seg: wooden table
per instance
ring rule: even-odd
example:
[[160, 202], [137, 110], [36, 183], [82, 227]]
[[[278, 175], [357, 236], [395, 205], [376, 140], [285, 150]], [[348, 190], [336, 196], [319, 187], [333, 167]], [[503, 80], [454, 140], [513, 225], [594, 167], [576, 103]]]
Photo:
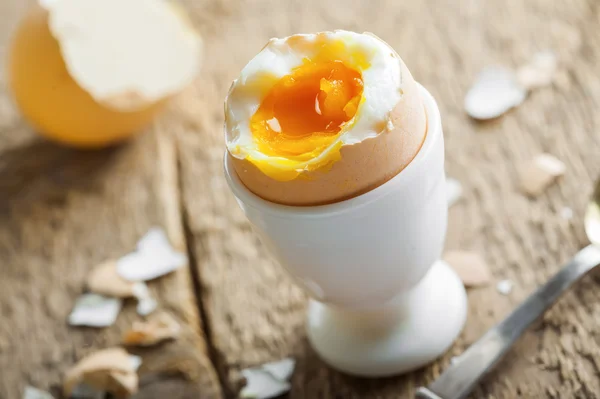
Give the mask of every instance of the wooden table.
[[[235, 397], [241, 385], [240, 369], [289, 355], [298, 359], [290, 398], [410, 398], [416, 387], [433, 379], [460, 353], [586, 244], [581, 216], [594, 179], [600, 174], [600, 132], [599, 25], [600, 11], [595, 0], [551, 1], [539, 0], [453, 1], [347, 1], [186, 0], [186, 6], [205, 39], [206, 53], [202, 76], [144, 135], [121, 148], [85, 154], [40, 140], [20, 118], [9, 97], [4, 79], [0, 86], [0, 399], [18, 399], [26, 383], [52, 392], [58, 397], [63, 373], [83, 354], [118, 343], [122, 332], [137, 318], [133, 303], [127, 303], [115, 326], [105, 329], [71, 328], [65, 322], [89, 269], [105, 259], [131, 251], [137, 239], [153, 225], [165, 227], [174, 243], [189, 254], [191, 266], [150, 284], [162, 307], [185, 325], [183, 336], [177, 341], [139, 352], [143, 357], [139, 398], [210, 398]], [[453, 348], [435, 364], [403, 377], [375, 380], [352, 379], [326, 367], [308, 346], [304, 331], [305, 297], [268, 255], [253, 233], [225, 184], [221, 171], [223, 100], [232, 79], [270, 37], [334, 28], [374, 32], [398, 50], [416, 78], [439, 100], [445, 133], [448, 175], [462, 181], [466, 196], [451, 209], [447, 249], [476, 250], [488, 260], [496, 280], [509, 279], [516, 284], [510, 296], [500, 295], [493, 285], [469, 291], [469, 317], [465, 330]], [[557, 304], [537, 327], [528, 332], [474, 394], [472, 398], [600, 398], [600, 290], [589, 277]], [[553, 86], [534, 92], [523, 105], [496, 121], [473, 123], [462, 110], [464, 94], [481, 68], [496, 63], [515, 66], [546, 47], [558, 52], [566, 71]], [[553, 153], [569, 166], [565, 178], [536, 200], [526, 199], [515, 187], [517, 164], [542, 151]], [[0, 0], [0, 59], [4, 59], [9, 35], [31, 0]], [[563, 206], [575, 211], [572, 220], [560, 217]]]

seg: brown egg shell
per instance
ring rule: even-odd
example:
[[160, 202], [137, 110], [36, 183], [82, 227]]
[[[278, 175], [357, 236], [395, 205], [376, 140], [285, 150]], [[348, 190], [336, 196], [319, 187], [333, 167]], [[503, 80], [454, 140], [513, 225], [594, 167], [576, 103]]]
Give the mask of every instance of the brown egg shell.
[[246, 159], [240, 159], [228, 154], [236, 172], [243, 184], [253, 193], [266, 200], [284, 205], [299, 206], [309, 206], [322, 205], [346, 200], [369, 191], [385, 183], [404, 169], [414, 158], [423, 144], [427, 130], [427, 117], [418, 86], [405, 64], [401, 61], [402, 97], [391, 112], [390, 118], [393, 128], [388, 129], [382, 123], [382, 132], [376, 136], [352, 145], [343, 145], [340, 151], [341, 158], [330, 167], [301, 173], [296, 179], [289, 181], [278, 181], [262, 173], [256, 166]]

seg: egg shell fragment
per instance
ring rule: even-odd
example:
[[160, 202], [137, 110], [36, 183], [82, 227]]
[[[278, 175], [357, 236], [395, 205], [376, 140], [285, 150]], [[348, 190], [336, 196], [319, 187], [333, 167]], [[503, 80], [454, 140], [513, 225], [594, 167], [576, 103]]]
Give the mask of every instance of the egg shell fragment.
[[118, 298], [111, 298], [96, 294], [84, 294], [78, 298], [74, 307], [68, 319], [69, 324], [73, 326], [106, 327], [114, 324], [121, 309], [122, 304], [122, 300]]
[[508, 295], [512, 292], [513, 286], [514, 285], [512, 281], [507, 279], [503, 280], [502, 280], [497, 283], [496, 288], [499, 293], [503, 295]]
[[523, 87], [529, 90], [535, 89], [550, 85], [556, 77], [558, 64], [557, 57], [552, 51], [544, 51], [535, 54], [530, 62], [518, 68], [516, 73], [519, 84]]
[[451, 178], [446, 178], [446, 193], [448, 205], [450, 207], [452, 206], [462, 198], [463, 193], [463, 189], [462, 185], [458, 180]]
[[49, 393], [36, 388], [30, 386], [26, 386], [24, 391], [23, 398], [24, 399], [54, 399], [54, 397]]
[[298, 206], [309, 206], [333, 203], [354, 197], [369, 191], [383, 184], [401, 172], [414, 158], [423, 144], [427, 129], [427, 117], [418, 86], [404, 62], [398, 57], [400, 64], [401, 78], [401, 98], [389, 114], [389, 119], [381, 121], [380, 132], [374, 137], [368, 138], [358, 143], [343, 145], [340, 150], [341, 158], [328, 166], [312, 171], [303, 171], [297, 178], [287, 181], [275, 180], [262, 172], [250, 160], [238, 158], [227, 153], [237, 174], [244, 185], [255, 194], [266, 200], [280, 204]]
[[466, 94], [464, 102], [464, 107], [468, 115], [475, 119], [481, 120], [492, 119], [500, 116], [512, 108], [521, 104], [527, 96], [527, 91], [519, 82], [514, 72], [507, 68], [498, 66], [485, 68], [479, 75], [473, 85]]
[[465, 251], [453, 250], [455, 251], [448, 251], [444, 256], [444, 261], [450, 265], [451, 267], [457, 274], [463, 283], [465, 287], [476, 287], [488, 285], [492, 280], [492, 276], [488, 266], [484, 259], [476, 253]]
[[82, 383], [99, 390], [109, 392], [119, 397], [127, 397], [132, 395], [137, 392], [138, 384], [137, 368], [139, 367], [139, 358], [129, 355], [123, 348], [109, 348], [96, 352], [92, 353], [82, 359], [71, 369], [66, 373], [63, 385], [63, 391], [66, 397], [70, 397], [76, 386]]
[[60, 43], [62, 55], [70, 74], [76, 82], [101, 103], [118, 111], [129, 112], [143, 108], [178, 92], [191, 83], [199, 68], [202, 42], [183, 13], [173, 7], [170, 1], [159, 0], [59, 0], [49, 6], [49, 25], [53, 35]]
[[151, 229], [138, 241], [137, 250], [122, 257], [117, 262], [117, 273], [124, 279], [128, 281], [146, 281], [155, 279], [164, 275], [170, 273], [187, 264], [187, 255], [174, 249], [163, 230], [155, 227]]
[[146, 316], [153, 312], [158, 307], [158, 303], [152, 296], [146, 284], [142, 282], [137, 282], [134, 286], [134, 295], [138, 302], [136, 309], [137, 313], [142, 316]]
[[117, 266], [116, 261], [111, 260], [103, 263], [93, 269], [88, 276], [86, 283], [88, 289], [92, 292], [102, 295], [121, 298], [126, 298], [134, 296], [135, 283], [126, 280], [119, 276], [117, 272]]
[[135, 322], [130, 330], [127, 331], [124, 335], [122, 341], [124, 345], [149, 346], [155, 345], [163, 341], [177, 338], [180, 332], [181, 328], [178, 322], [173, 317], [166, 313], [162, 313], [144, 322]]
[[550, 154], [542, 153], [522, 165], [518, 171], [519, 179], [519, 185], [522, 192], [530, 197], [534, 198], [540, 195], [559, 178], [565, 173], [566, 167], [564, 163], [557, 158]]
[[175, 10], [171, 3], [163, 0], [132, 0], [125, 2], [114, 0], [46, 0], [38, 3], [26, 13], [13, 34], [8, 51], [8, 86], [21, 113], [41, 135], [56, 142], [79, 148], [102, 148], [124, 141], [141, 132], [165, 106], [167, 101], [186, 87], [198, 73], [202, 54], [202, 42], [200, 36], [194, 33], [181, 12]]

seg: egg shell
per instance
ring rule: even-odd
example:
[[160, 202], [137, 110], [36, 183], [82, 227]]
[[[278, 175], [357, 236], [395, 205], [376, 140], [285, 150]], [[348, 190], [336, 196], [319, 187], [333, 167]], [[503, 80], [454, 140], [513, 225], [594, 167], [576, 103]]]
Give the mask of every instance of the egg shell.
[[104, 107], [99, 104], [71, 78], [60, 53], [59, 44], [50, 32], [48, 25], [48, 11], [39, 6], [34, 6], [24, 17], [14, 34], [9, 54], [8, 81], [15, 101], [28, 121], [46, 138], [71, 146], [89, 148], [103, 147], [129, 138], [149, 123], [163, 104], [159, 103], [137, 112], [121, 113]]
[[314, 206], [342, 201], [367, 192], [385, 183], [404, 169], [417, 154], [425, 139], [427, 128], [427, 119], [424, 106], [416, 82], [405, 64], [401, 60], [402, 97], [390, 113], [389, 123], [382, 121], [382, 131], [378, 135], [355, 144], [341, 146], [340, 152], [341, 158], [328, 167], [316, 170], [303, 172], [295, 179], [290, 181], [278, 181], [266, 175], [247, 159], [239, 159], [228, 153], [235, 170], [243, 184], [256, 195], [271, 202], [294, 206]]
[[[56, 1], [47, 0], [31, 7], [20, 21], [12, 36], [8, 51], [7, 82], [15, 102], [24, 117], [42, 136], [62, 144], [82, 148], [99, 148], [114, 145], [141, 133], [165, 107], [168, 101], [186, 87], [197, 73], [201, 55], [201, 40], [182, 13], [170, 6], [158, 7], [162, 1], [147, 2], [147, 8], [164, 17], [151, 19], [138, 10], [143, 1], [119, 3], [118, 0]], [[153, 39], [140, 32], [142, 28], [160, 33], [176, 24], [180, 24], [185, 35], [163, 35], [164, 41], [180, 43], [179, 36], [192, 37], [189, 41], [198, 44], [191, 51], [181, 51], [186, 56], [179, 59], [164, 56], [164, 46], [147, 46]], [[161, 57], [168, 59], [169, 65], [188, 66], [186, 71], [173, 67], [166, 72], [154, 61]], [[129, 57], [120, 57], [121, 62], [112, 62], [114, 53], [127, 53]], [[111, 11], [120, 12], [120, 26], [115, 22]], [[100, 7], [105, 9], [102, 17], [92, 12]], [[125, 34], [133, 29], [128, 25], [122, 28], [128, 21], [135, 27], [134, 34]], [[135, 21], [130, 22], [131, 15], [140, 17]], [[155, 22], [165, 19], [164, 26]], [[145, 18], [150, 23], [141, 24]], [[113, 38], [118, 35], [121, 41]], [[141, 77], [132, 79], [132, 75]], [[87, 23], [91, 19], [95, 23]]]

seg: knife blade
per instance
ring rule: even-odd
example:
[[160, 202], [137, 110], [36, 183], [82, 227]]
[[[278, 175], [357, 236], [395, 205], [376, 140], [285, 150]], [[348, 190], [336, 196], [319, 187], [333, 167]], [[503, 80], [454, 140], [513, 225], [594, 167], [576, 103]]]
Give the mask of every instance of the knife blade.
[[457, 359], [453, 364], [428, 386], [419, 388], [416, 393], [416, 399], [464, 399], [474, 388], [481, 378], [494, 368], [508, 350], [530, 325], [534, 322], [565, 292], [576, 282], [589, 272], [600, 264], [600, 247], [589, 245], [577, 253], [571, 261], [557, 273], [544, 285], [539, 288], [531, 295], [505, 319], [492, 328], [462, 354]]

